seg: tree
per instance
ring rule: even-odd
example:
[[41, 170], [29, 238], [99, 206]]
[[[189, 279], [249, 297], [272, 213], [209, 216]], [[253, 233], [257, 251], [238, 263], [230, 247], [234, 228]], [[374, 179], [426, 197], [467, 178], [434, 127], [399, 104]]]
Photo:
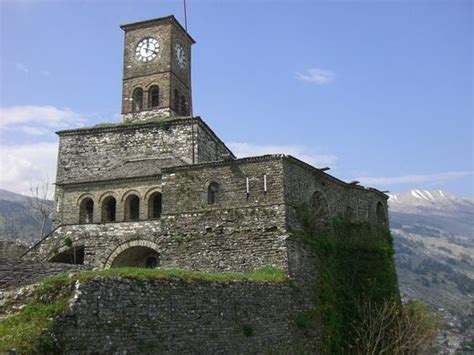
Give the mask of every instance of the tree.
[[413, 301], [403, 306], [394, 300], [389, 300], [382, 303], [375, 303], [368, 301], [361, 302], [358, 306], [358, 319], [353, 325], [355, 336], [355, 343], [352, 348], [356, 354], [431, 354], [434, 340], [439, 330], [440, 322], [429, 309], [427, 305], [418, 301]]
[[48, 201], [50, 197], [50, 182], [48, 177], [46, 180], [34, 186], [30, 184], [30, 196], [26, 196], [26, 200], [31, 210], [31, 215], [33, 219], [37, 222], [39, 229], [39, 237], [41, 240], [44, 236], [45, 226], [53, 211], [53, 204]]

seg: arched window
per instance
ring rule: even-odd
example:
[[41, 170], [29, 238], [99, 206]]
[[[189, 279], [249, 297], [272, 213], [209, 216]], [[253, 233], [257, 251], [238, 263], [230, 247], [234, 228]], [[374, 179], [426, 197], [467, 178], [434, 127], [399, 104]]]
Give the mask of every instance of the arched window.
[[114, 197], [110, 196], [106, 198], [105, 198], [103, 202], [102, 203], [102, 221], [105, 222], [112, 222], [116, 220], [116, 201]]
[[183, 95], [181, 95], [180, 100], [180, 113], [182, 116], [186, 116], [187, 114], [187, 104], [186, 97]]
[[79, 223], [92, 223], [93, 221], [93, 217], [94, 203], [92, 199], [90, 198], [85, 198], [81, 201], [80, 206]]
[[132, 111], [135, 112], [142, 110], [143, 106], [143, 91], [141, 88], [137, 88], [133, 91], [132, 100]]
[[219, 185], [215, 182], [213, 182], [209, 184], [208, 189], [208, 204], [211, 205], [216, 204], [218, 201], [218, 195]]
[[159, 105], [159, 90], [158, 86], [155, 85], [151, 87], [150, 88], [148, 92], [148, 108], [158, 107]]
[[151, 219], [156, 219], [161, 217], [162, 209], [162, 194], [159, 192], [155, 192], [150, 196], [148, 204], [148, 218]]
[[177, 89], [174, 89], [174, 96], [173, 101], [174, 99], [173, 106], [174, 110], [177, 114], [179, 111], [179, 100], [180, 102], [179, 96], [180, 98], [179, 93]]
[[134, 195], [129, 195], [125, 201], [125, 220], [128, 221], [135, 221], [139, 219], [139, 207], [140, 201], [138, 196]]
[[384, 225], [387, 223], [387, 219], [384, 206], [383, 205], [380, 201], [379, 201], [376, 206], [376, 213], [377, 223], [380, 224]]
[[314, 232], [325, 230], [330, 227], [330, 216], [329, 205], [323, 193], [319, 191], [315, 191], [311, 198], [310, 205], [311, 210], [310, 217], [309, 226]]

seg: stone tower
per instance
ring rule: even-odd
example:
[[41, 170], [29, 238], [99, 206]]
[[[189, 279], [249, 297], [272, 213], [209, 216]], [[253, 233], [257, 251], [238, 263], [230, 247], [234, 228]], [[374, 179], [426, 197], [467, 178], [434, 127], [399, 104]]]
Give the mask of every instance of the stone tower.
[[121, 26], [125, 33], [122, 102], [122, 118], [124, 122], [140, 121], [160, 117], [168, 117], [189, 116], [192, 103], [191, 90], [191, 47], [195, 42], [173, 16], [127, 24]]

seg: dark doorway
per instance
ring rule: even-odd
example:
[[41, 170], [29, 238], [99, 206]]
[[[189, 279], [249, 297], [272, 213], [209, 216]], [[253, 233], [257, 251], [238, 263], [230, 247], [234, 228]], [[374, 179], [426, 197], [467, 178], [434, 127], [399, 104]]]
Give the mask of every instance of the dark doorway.
[[155, 268], [159, 266], [159, 254], [154, 250], [150, 248], [141, 246], [134, 246], [136, 247], [131, 247], [125, 250], [116, 257], [113, 261], [111, 267], [128, 267]]
[[78, 247], [73, 247], [66, 250], [56, 255], [48, 261], [51, 262], [61, 263], [74, 264], [84, 264], [84, 260], [85, 250], [84, 246], [76, 246]]

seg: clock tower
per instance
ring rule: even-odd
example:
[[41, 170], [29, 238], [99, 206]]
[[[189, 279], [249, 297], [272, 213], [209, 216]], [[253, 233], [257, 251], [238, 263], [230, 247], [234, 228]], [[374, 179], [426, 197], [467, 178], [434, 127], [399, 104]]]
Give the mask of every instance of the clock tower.
[[191, 46], [196, 42], [187, 33], [173, 15], [160, 18], [123, 25], [120, 27], [125, 31], [122, 103], [122, 118], [124, 122], [142, 121], [162, 117], [185, 117], [190, 115], [192, 105], [191, 88]]

